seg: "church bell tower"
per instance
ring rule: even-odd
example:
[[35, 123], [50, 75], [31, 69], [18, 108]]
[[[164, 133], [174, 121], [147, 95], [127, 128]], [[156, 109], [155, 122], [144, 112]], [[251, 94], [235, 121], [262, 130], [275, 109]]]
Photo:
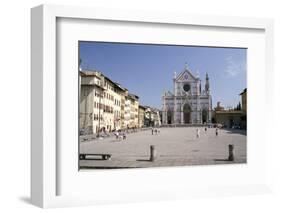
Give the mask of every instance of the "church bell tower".
[[208, 73], [206, 73], [206, 77], [205, 88], [206, 93], [209, 94], [210, 90], [210, 86], [209, 81]]

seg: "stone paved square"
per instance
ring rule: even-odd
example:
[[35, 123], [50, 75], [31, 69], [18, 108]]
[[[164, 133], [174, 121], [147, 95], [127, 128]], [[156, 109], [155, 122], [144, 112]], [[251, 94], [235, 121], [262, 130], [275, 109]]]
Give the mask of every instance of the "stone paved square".
[[[88, 153], [89, 154], [109, 154], [112, 156], [110, 160], [93, 159], [79, 160], [80, 169], [107, 169], [134, 168], [184, 166], [193, 165], [207, 165], [220, 164], [247, 163], [247, 153], [246, 130], [223, 129], [219, 129], [219, 133], [217, 137], [215, 133], [215, 128], [207, 128], [206, 133], [203, 127], [199, 127], [200, 132], [200, 137], [196, 138], [196, 130], [198, 127], [162, 127], [159, 134], [155, 135], [151, 135], [151, 129], [143, 131], [127, 134], [127, 139], [123, 140], [118, 140], [112, 136], [107, 138], [88, 141], [80, 142], [80, 154]], [[228, 144], [234, 144], [234, 161], [228, 161]], [[156, 158], [153, 162], [149, 161], [150, 153], [150, 145], [154, 145], [156, 152]]]

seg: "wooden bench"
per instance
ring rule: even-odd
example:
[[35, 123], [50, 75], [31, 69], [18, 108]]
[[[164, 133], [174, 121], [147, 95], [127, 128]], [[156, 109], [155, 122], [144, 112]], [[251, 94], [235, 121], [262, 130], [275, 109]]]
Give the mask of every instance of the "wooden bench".
[[[95, 154], [83, 153], [85, 154], [80, 154], [79, 156], [80, 160], [86, 160], [87, 156], [97, 156], [102, 158], [97, 158], [97, 160], [109, 160], [111, 158], [111, 154]], [[94, 160], [96, 159], [94, 158], [90, 158]]]

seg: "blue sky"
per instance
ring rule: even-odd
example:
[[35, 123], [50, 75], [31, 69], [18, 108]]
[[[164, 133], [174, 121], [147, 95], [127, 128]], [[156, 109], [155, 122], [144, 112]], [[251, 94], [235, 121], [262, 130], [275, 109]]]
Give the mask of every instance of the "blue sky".
[[83, 69], [98, 70], [114, 81], [119, 83], [128, 89], [130, 92], [139, 96], [141, 104], [161, 108], [161, 100], [164, 90], [168, 90], [172, 91], [173, 85], [172, 77], [175, 71], [178, 74], [182, 72], [186, 62], [194, 75], [198, 71], [203, 84], [201, 85], [204, 89], [205, 76], [208, 72], [213, 104], [215, 107], [218, 100], [223, 106], [228, 107], [236, 106], [241, 99], [239, 94], [246, 86], [246, 58], [247, 50], [240, 48], [219, 48], [191, 46], [151, 45], [96, 42], [79, 42], [80, 58], [82, 59], [81, 68]]

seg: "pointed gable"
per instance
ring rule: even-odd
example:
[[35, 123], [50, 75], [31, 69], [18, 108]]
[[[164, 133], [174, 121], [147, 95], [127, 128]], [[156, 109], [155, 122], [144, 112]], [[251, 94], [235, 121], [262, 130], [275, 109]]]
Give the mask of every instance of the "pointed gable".
[[187, 68], [179, 74], [176, 79], [176, 81], [186, 81], [193, 80], [197, 80], [197, 79]]

